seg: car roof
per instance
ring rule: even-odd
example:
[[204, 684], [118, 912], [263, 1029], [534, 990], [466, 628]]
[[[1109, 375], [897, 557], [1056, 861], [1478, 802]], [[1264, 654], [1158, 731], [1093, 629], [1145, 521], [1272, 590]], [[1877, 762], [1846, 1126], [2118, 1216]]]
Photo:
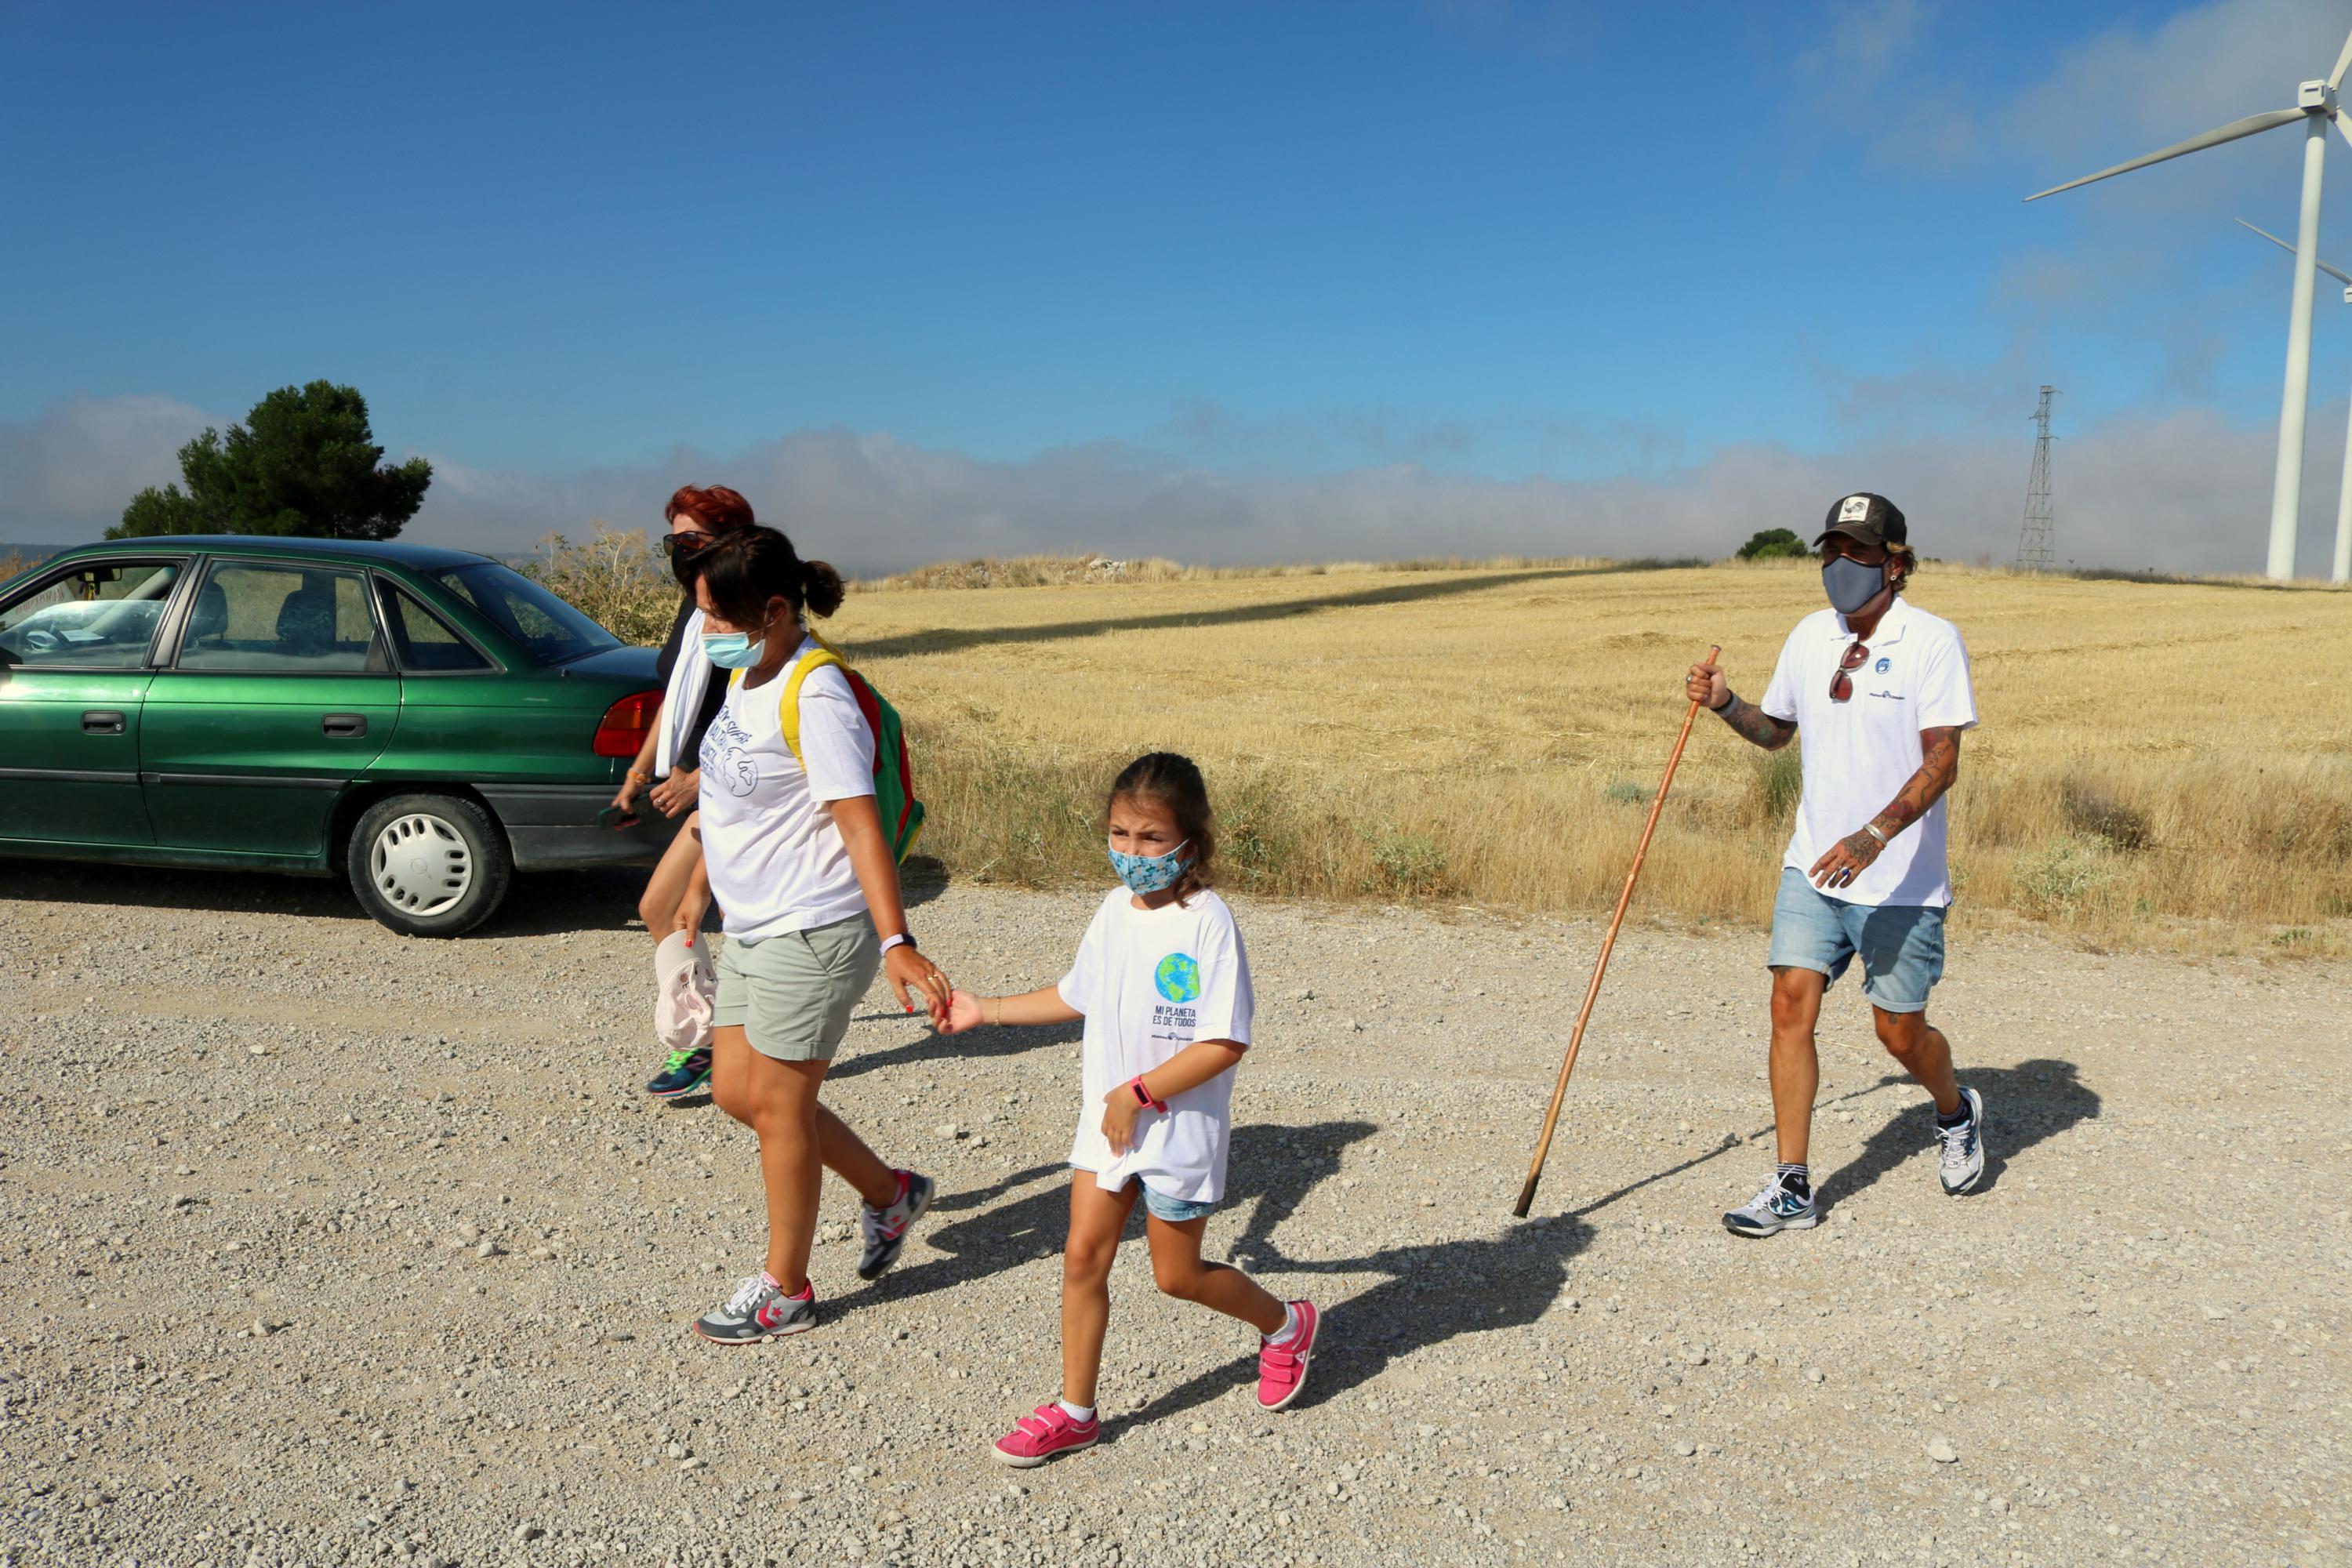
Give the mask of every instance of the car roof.
[[226, 554], [341, 559], [383, 562], [421, 570], [435, 570], [496, 560], [481, 552], [442, 546], [391, 541], [373, 542], [297, 536], [210, 533], [134, 537], [74, 547], [53, 556], [47, 565], [71, 558], [145, 553], [157, 550], [205, 552]]

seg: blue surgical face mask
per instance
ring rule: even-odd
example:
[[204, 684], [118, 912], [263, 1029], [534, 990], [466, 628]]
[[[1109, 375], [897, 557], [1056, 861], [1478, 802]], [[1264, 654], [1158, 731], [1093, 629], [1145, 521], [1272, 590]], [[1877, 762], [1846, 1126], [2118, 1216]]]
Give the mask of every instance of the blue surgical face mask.
[[1827, 560], [1822, 568], [1823, 585], [1830, 603], [1840, 614], [1851, 616], [1864, 607], [1886, 585], [1885, 565], [1865, 564], [1844, 555]]
[[1190, 840], [1158, 857], [1145, 857], [1120, 852], [1113, 845], [1108, 851], [1111, 864], [1123, 883], [1133, 892], [1147, 895], [1162, 891], [1174, 885], [1182, 875], [1188, 863], [1184, 852]]
[[704, 635], [703, 650], [709, 662], [721, 668], [740, 669], [755, 667], [763, 656], [764, 639], [755, 641], [743, 633]]

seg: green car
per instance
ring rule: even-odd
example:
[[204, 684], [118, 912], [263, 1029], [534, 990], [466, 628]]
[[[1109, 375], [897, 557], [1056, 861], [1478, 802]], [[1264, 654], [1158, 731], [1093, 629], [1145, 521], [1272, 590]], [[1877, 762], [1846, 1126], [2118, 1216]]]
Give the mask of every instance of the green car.
[[538, 584], [481, 554], [420, 545], [233, 535], [134, 539], [68, 550], [0, 587], [0, 855], [345, 876], [362, 906], [383, 924], [410, 934], [453, 935], [495, 911], [517, 871], [652, 863], [677, 827], [655, 811], [617, 828], [598, 823], [659, 706], [655, 650], [628, 647]]

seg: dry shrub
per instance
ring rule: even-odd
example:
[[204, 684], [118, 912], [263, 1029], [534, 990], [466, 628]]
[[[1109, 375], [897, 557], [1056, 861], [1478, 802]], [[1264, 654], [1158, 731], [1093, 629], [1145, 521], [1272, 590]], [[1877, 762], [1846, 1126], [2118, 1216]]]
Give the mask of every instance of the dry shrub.
[[32, 559], [14, 552], [0, 555], [0, 583], [11, 582], [17, 576], [32, 569], [36, 563]]
[[614, 529], [600, 519], [592, 521], [589, 539], [575, 544], [562, 533], [550, 533], [539, 542], [540, 558], [525, 563], [520, 569], [626, 643], [646, 646], [660, 644], [667, 636], [679, 605], [679, 589], [665, 557], [644, 531]]
[[2078, 834], [2099, 841], [2114, 850], [2133, 851], [2147, 848], [2153, 839], [2147, 814], [2126, 803], [2113, 789], [2077, 778], [2068, 778], [2061, 786], [2061, 801], [2063, 816]]

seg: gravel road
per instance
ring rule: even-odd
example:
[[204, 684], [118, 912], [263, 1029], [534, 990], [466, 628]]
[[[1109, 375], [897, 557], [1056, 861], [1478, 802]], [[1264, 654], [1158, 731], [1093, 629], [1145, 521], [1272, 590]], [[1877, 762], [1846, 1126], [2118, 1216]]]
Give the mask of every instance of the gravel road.
[[[939, 1042], [874, 998], [836, 1069], [833, 1101], [888, 1155], [937, 1175], [942, 1198], [880, 1286], [856, 1281], [854, 1197], [834, 1184], [814, 1270], [826, 1319], [814, 1334], [751, 1351], [705, 1347], [685, 1327], [756, 1264], [763, 1242], [751, 1138], [703, 1101], [648, 1105], [648, 949], [619, 878], [529, 879], [494, 925], [459, 942], [402, 940], [360, 918], [331, 884], [6, 865], [0, 910], [16, 1083], [0, 1121], [0, 1555], [12, 1563], [2334, 1563], [2350, 1558], [2344, 1289], [2352, 1258], [2344, 967], [2093, 954], [2023, 934], [1958, 942], [1937, 1013], [1990, 1110], [1992, 1163], [1983, 1191], [1955, 1202], [1937, 1191], [1925, 1096], [1890, 1077], [1851, 984], [1832, 995], [1814, 1165], [1829, 1223], [1761, 1243], [1729, 1238], [1717, 1220], [1769, 1166], [1760, 935], [1637, 929], [1622, 942], [1532, 1222], [1507, 1215], [1599, 931], [1478, 915], [1237, 905], [1257, 973], [1259, 1043], [1241, 1073], [1232, 1186], [1209, 1246], [1329, 1313], [1307, 1398], [1279, 1417], [1255, 1410], [1248, 1331], [1157, 1296], [1139, 1239], [1118, 1266], [1099, 1448], [1018, 1476], [988, 1461], [988, 1443], [1057, 1385], [1056, 1304], [1076, 1034], [1051, 1027]], [[926, 948], [974, 989], [1036, 985], [1057, 976], [1098, 895], [935, 889], [916, 914]]]

